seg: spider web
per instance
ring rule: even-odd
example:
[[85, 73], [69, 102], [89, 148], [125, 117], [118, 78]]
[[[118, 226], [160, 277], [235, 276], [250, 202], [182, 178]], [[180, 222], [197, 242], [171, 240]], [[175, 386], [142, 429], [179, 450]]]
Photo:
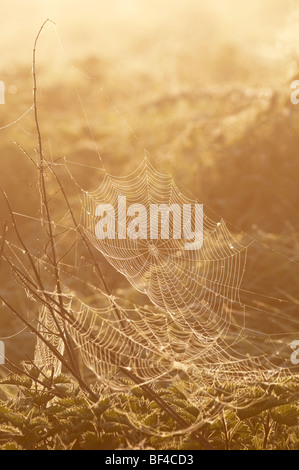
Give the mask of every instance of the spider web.
[[[84, 363], [95, 375], [102, 385], [112, 392], [128, 392], [129, 387], [135, 388], [136, 384], [126, 382], [126, 371], [134, 374], [138, 379], [139, 385], [158, 384], [177, 386], [184, 397], [199, 410], [199, 416], [190, 428], [195, 430], [202, 424], [201, 419], [214, 419], [220, 411], [228, 408], [237, 409], [244, 408], [267, 395], [267, 389], [259, 395], [252, 397], [248, 390], [259, 383], [270, 384], [284, 379], [286, 371], [275, 369], [268, 359], [265, 365], [261, 357], [239, 353], [225, 339], [221, 342], [211, 340], [210, 344], [200, 342], [197, 333], [190, 328], [182, 328], [181, 322], [167, 314], [165, 310], [152, 306], [137, 306], [114, 296], [108, 295], [97, 289], [97, 302], [101, 307], [91, 307], [74, 295], [63, 296], [65, 308], [69, 315], [68, 321], [64, 322], [65, 330], [71, 338]], [[36, 363], [55, 375], [61, 373], [61, 366], [49, 352], [47, 347], [37, 347], [36, 352]], [[52, 332], [57, 331], [50, 315], [44, 315], [43, 321]], [[154, 429], [148, 428], [147, 433], [155, 434]], [[52, 334], [47, 337], [54, 346]], [[135, 419], [133, 413], [129, 419]]]
[[[204, 213], [202, 248], [197, 250], [185, 250], [186, 239], [177, 237], [171, 226], [168, 239], [149, 240], [148, 230], [139, 232], [144, 238], [109, 239], [100, 240], [96, 235], [97, 218], [96, 209], [99, 204], [110, 204], [116, 208], [119, 196], [126, 197], [128, 205], [141, 204], [149, 211], [151, 204], [179, 205], [196, 203], [180, 191], [170, 175], [160, 173], [146, 157], [134, 172], [124, 177], [117, 177], [104, 172], [103, 181], [96, 192], [88, 192], [76, 183], [81, 200], [82, 214], [81, 222], [87, 238], [116, 271], [122, 274], [135, 290], [147, 296], [150, 305], [137, 305], [127, 299], [127, 291], [120, 297], [109, 295], [94, 282], [78, 275], [79, 265], [77, 258], [72, 266], [59, 262], [59, 275], [63, 289], [58, 298], [57, 290], [47, 283], [48, 293], [55, 301], [39, 309], [38, 331], [60, 355], [64, 354], [66, 336], [71, 339], [84, 364], [110, 392], [127, 392], [129, 387], [136, 388], [136, 382], [128, 385], [126, 371], [134, 374], [140, 384], [174, 384], [191, 405], [201, 411], [192, 428], [200, 427], [201, 419], [213, 419], [224, 407], [239, 408], [249, 405], [248, 389], [260, 383], [270, 384], [289, 376], [289, 370], [277, 363], [263, 346], [269, 342], [277, 348], [278, 342], [270, 335], [246, 330], [245, 309], [240, 297], [241, 285], [246, 265], [247, 249], [230, 231], [223, 220], [215, 222]], [[61, 362], [39, 337], [35, 349], [34, 363], [45, 373], [59, 375], [62, 369]], [[73, 233], [79, 239], [77, 230], [69, 226], [69, 210], [59, 218], [59, 224], [52, 226], [57, 245]], [[24, 251], [6, 240], [12, 253], [29, 277]], [[39, 267], [53, 276], [53, 267], [46, 255], [32, 256]], [[46, 166], [66, 169], [73, 182], [75, 181], [66, 163], [51, 160]], [[257, 394], [251, 401], [260, 400], [267, 393], [267, 389]], [[81, 287], [69, 294], [71, 282]], [[88, 302], [88, 291], [92, 292], [92, 302]], [[61, 226], [64, 230], [63, 235], [56, 233]], [[64, 314], [56, 305], [63, 304]], [[75, 162], [86, 169], [89, 165]], [[27, 291], [28, 298], [33, 301], [32, 294]], [[147, 431], [154, 434], [155, 430], [148, 427]], [[32, 106], [24, 115], [32, 111]]]
[[[59, 333], [64, 330], [64, 323], [59, 316], [54, 316], [44, 305], [40, 311], [37, 331], [42, 334], [43, 338], [50, 343], [59, 354], [63, 356], [65, 348], [64, 342]], [[52, 374], [52, 371], [56, 375], [60, 375], [62, 370], [62, 363], [54, 353], [48, 348], [43, 340], [38, 336], [35, 349], [34, 360], [35, 364], [39, 369], [43, 369], [44, 373]]]
[[[158, 173], [146, 157], [135, 171], [126, 177], [116, 177], [105, 173], [102, 183], [96, 192], [89, 193], [78, 187], [82, 200], [82, 225], [89, 240], [114, 268], [122, 274], [136, 290], [147, 296], [150, 301], [149, 305], [136, 305], [123, 298], [109, 295], [99, 287], [93, 287], [96, 297], [96, 308], [82, 300], [78, 294], [63, 296], [63, 305], [69, 316], [64, 325], [86, 367], [110, 390], [119, 392], [128, 390], [128, 383], [123, 381], [127, 371], [133, 373], [140, 384], [175, 383], [183, 379], [200, 388], [187, 392], [185, 396], [203, 410], [210, 399], [216, 406], [209, 416], [219, 413], [219, 406], [243, 407], [248, 405], [248, 386], [263, 380], [272, 381], [288, 373], [286, 369], [276, 367], [275, 362], [259, 347], [252, 348], [252, 337], [258, 343], [269, 341], [269, 337], [258, 332], [249, 334], [245, 327], [245, 307], [240, 300], [240, 288], [246, 264], [247, 247], [239, 243], [229, 231], [224, 221], [215, 222], [203, 214], [203, 244], [201, 250], [184, 250], [186, 239], [176, 239], [170, 228], [170, 239], [149, 240], [145, 233], [143, 238], [109, 239], [99, 240], [96, 235], [96, 209], [99, 204], [110, 204], [117, 208], [118, 196], [126, 196], [128, 205], [141, 203], [149, 210], [150, 204], [194, 204], [195, 202], [183, 195], [170, 176]], [[55, 369], [55, 375], [61, 371], [59, 364], [49, 353], [48, 348], [38, 343], [35, 357], [39, 364], [45, 364]], [[57, 332], [51, 316], [42, 309], [39, 323], [47, 330]], [[227, 387], [225, 394], [215, 398], [213, 390]], [[60, 275], [65, 274], [65, 291], [71, 274], [62, 270]], [[50, 335], [46, 337], [54, 346], [55, 336]], [[83, 284], [85, 292], [88, 284], [77, 278]]]
[[[245, 268], [246, 256], [246, 247], [239, 244], [232, 236], [223, 221], [215, 223], [204, 214], [203, 221], [203, 244], [201, 249], [186, 250], [185, 245], [187, 241], [184, 236], [178, 239], [173, 231], [174, 225], [169, 224], [170, 214], [169, 208], [173, 205], [180, 207], [197, 203], [182, 194], [171, 177], [157, 172], [146, 157], [137, 170], [127, 177], [117, 177], [106, 174], [103, 183], [96, 192], [91, 193], [83, 192], [83, 225], [91, 242], [105, 257], [114, 268], [124, 275], [135, 289], [148, 296], [152, 303], [164, 309], [185, 327], [190, 328], [200, 341], [209, 343], [212, 338], [221, 338], [230, 324], [232, 308], [237, 305], [242, 308], [239, 295], [239, 289]], [[170, 225], [168, 239], [151, 239], [148, 233], [141, 233], [145, 238], [108, 239], [100, 240], [95, 236], [97, 219], [95, 215], [97, 205], [107, 203], [117, 208], [117, 201], [120, 196], [126, 197], [128, 205], [141, 204], [146, 207], [149, 214], [151, 204], [163, 204], [167, 207], [165, 217], [161, 221], [161, 231], [166, 224]], [[195, 215], [191, 212], [190, 217], [193, 224]]]

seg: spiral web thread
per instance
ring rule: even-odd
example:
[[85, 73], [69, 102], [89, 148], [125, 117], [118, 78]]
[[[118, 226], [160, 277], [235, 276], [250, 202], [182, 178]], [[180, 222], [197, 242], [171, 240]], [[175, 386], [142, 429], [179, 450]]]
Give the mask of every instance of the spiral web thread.
[[[95, 211], [98, 204], [105, 203], [115, 206], [119, 195], [126, 196], [128, 204], [141, 203], [148, 209], [150, 204], [194, 203], [181, 193], [170, 177], [157, 172], [146, 158], [134, 173], [124, 178], [111, 176], [106, 173], [99, 189], [93, 193], [87, 193], [79, 186], [83, 208], [82, 223], [89, 240], [114, 268], [122, 274], [136, 290], [146, 295], [150, 301], [149, 305], [134, 305], [123, 298], [109, 295], [98, 286], [79, 277], [77, 260], [72, 266], [59, 262], [59, 271], [63, 291], [59, 300], [55, 289], [47, 293], [63, 304], [70, 317], [67, 321], [61, 317], [54, 302], [49, 310], [44, 304], [39, 312], [38, 331], [59, 354], [64, 355], [64, 342], [59, 333], [60, 329], [71, 338], [84, 363], [110, 392], [127, 391], [129, 386], [120, 370], [130, 370], [143, 383], [155, 384], [159, 382], [175, 385], [191, 405], [201, 411], [191, 428], [196, 429], [201, 426], [201, 419], [213, 419], [224, 407], [239, 408], [248, 405], [248, 388], [264, 382], [268, 385], [289, 376], [289, 370], [279, 366], [263, 345], [270, 341], [277, 351], [278, 341], [270, 335], [246, 330], [245, 309], [240, 299], [240, 288], [245, 268], [247, 249], [234, 238], [223, 221], [215, 223], [204, 215], [203, 248], [195, 251], [184, 251], [185, 240], [178, 240], [170, 234], [169, 240], [99, 240], [95, 235], [96, 220]], [[38, 338], [33, 362], [44, 372], [56, 375], [61, 374], [61, 363], [42, 340]], [[6, 240], [12, 255], [27, 274], [25, 250]], [[46, 255], [32, 256], [37, 265], [53, 276], [53, 267]], [[63, 237], [77, 232], [68, 226], [69, 210], [58, 222], [67, 225]], [[74, 180], [67, 165], [51, 161], [49, 167], [63, 166]], [[92, 292], [96, 307], [88, 303], [86, 291]], [[80, 288], [69, 294], [70, 281]], [[260, 389], [253, 400], [262, 400], [262, 394]], [[15, 124], [34, 108], [30, 107], [22, 117], [7, 127]], [[87, 164], [70, 162], [86, 168]], [[28, 299], [34, 300], [27, 290]], [[148, 428], [148, 432], [156, 432]]]
[[[134, 305], [124, 298], [110, 295], [99, 287], [84, 281], [68, 270], [59, 269], [65, 293], [72, 277], [84, 286], [83, 291], [90, 287], [94, 292], [95, 307], [80, 299], [81, 288], [74, 295], [61, 294], [64, 308], [71, 316], [63, 325], [64, 330], [72, 340], [85, 366], [90, 369], [104, 386], [116, 392], [127, 391], [128, 387], [124, 371], [128, 370], [138, 378], [140, 384], [176, 384], [184, 380], [188, 387], [184, 392], [189, 401], [202, 410], [208, 409], [210, 420], [225, 406], [242, 407], [248, 405], [248, 387], [262, 380], [270, 382], [288, 374], [286, 369], [278, 367], [261, 345], [269, 340], [268, 336], [257, 332], [258, 338], [253, 348], [252, 333], [248, 334], [245, 323], [245, 308], [240, 299], [240, 287], [245, 268], [247, 249], [232, 236], [224, 221], [214, 222], [205, 215], [203, 221], [203, 244], [200, 250], [184, 250], [186, 240], [173, 238], [172, 230], [168, 240], [132, 239], [98, 239], [95, 234], [96, 222], [96, 206], [105, 203], [117, 207], [118, 196], [126, 196], [128, 206], [136, 203], [143, 204], [148, 210], [150, 204], [190, 204], [194, 202], [182, 194], [170, 176], [158, 173], [146, 158], [133, 173], [126, 177], [116, 177], [105, 173], [102, 183], [97, 191], [89, 193], [80, 188], [82, 199], [82, 225], [89, 240], [114, 268], [125, 276], [134, 289], [146, 295], [151, 302], [147, 305]], [[43, 343], [38, 339], [35, 357], [36, 364], [54, 371], [57, 376], [61, 371], [61, 365]], [[43, 332], [50, 331], [47, 339], [63, 354], [63, 343], [57, 339], [57, 328], [49, 311], [42, 307], [39, 320]], [[215, 390], [219, 392], [219, 396], [215, 396]]]
[[[92, 244], [102, 253], [112, 266], [124, 275], [136, 290], [147, 295], [153, 304], [166, 310], [171, 317], [179, 318], [184, 326], [192, 329], [200, 341], [209, 343], [212, 338], [220, 338], [231, 322], [231, 310], [236, 303], [240, 308], [239, 289], [245, 267], [246, 255], [246, 247], [242, 246], [232, 237], [223, 221], [215, 223], [204, 215], [203, 232], [203, 245], [201, 249], [193, 250], [185, 250], [185, 238], [176, 239], [170, 222], [169, 239], [150, 239], [149, 234], [144, 234], [146, 239], [108, 239], [100, 240], [95, 236], [96, 218], [96, 206], [105, 203], [117, 208], [118, 196], [126, 196], [128, 206], [141, 203], [150, 213], [150, 205], [163, 203], [170, 207], [175, 203], [178, 207], [194, 203], [180, 192], [170, 176], [158, 173], [146, 158], [136, 171], [126, 178], [113, 177], [106, 174], [103, 183], [95, 193], [84, 193], [84, 212], [83, 225]], [[148, 227], [148, 219], [144, 223]], [[194, 213], [190, 216], [194, 219]]]

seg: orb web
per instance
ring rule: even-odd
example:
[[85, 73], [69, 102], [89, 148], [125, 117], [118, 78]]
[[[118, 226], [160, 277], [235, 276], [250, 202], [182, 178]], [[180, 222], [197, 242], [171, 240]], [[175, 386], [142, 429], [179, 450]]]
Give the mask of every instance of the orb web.
[[146, 158], [136, 170], [127, 177], [117, 177], [106, 174], [102, 183], [98, 190], [92, 193], [83, 192], [83, 226], [90, 241], [105, 257], [116, 270], [123, 274], [135, 289], [148, 296], [153, 304], [164, 309], [172, 316], [176, 316], [187, 327], [191, 327], [201, 339], [220, 338], [230, 325], [232, 308], [242, 309], [239, 293], [239, 289], [245, 268], [246, 258], [246, 247], [237, 242], [228, 230], [224, 221], [215, 223], [204, 214], [203, 219], [202, 245], [201, 249], [186, 249], [187, 240], [182, 232], [181, 238], [176, 238], [174, 227], [169, 221], [171, 215], [169, 209], [165, 218], [161, 220], [161, 233], [164, 224], [168, 224], [169, 239], [162, 239], [161, 235], [156, 239], [149, 239], [149, 228], [143, 238], [134, 239], [130, 238], [99, 239], [96, 235], [96, 208], [101, 204], [109, 204], [117, 209], [119, 197], [125, 197], [128, 205], [143, 205], [149, 215], [152, 204], [162, 204], [169, 208], [198, 204], [182, 194], [171, 177], [157, 172]]

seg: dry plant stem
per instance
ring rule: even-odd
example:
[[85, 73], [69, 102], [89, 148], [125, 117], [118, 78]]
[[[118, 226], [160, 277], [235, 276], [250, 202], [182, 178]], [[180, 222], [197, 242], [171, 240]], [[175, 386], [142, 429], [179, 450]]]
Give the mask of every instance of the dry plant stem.
[[[119, 361], [115, 355], [110, 352], [110, 356], [113, 360], [115, 364], [118, 364], [119, 370], [130, 378], [134, 383], [142, 388], [150, 398], [154, 401], [176, 422], [182, 427], [187, 429], [190, 425], [148, 385], [143, 384], [141, 379], [127, 369], [126, 365]], [[36, 286], [22, 273], [8, 260], [13, 270], [16, 270], [19, 276], [23, 277], [23, 282], [32, 295], [39, 301], [44, 304], [46, 308], [49, 308], [51, 304], [55, 304], [57, 308], [53, 307], [53, 308], [57, 314], [61, 316], [72, 326], [76, 325], [76, 321], [72, 315], [68, 311], [63, 308], [63, 312], [61, 312], [60, 304], [50, 295], [46, 293], [43, 295], [49, 300], [47, 301], [36, 292]], [[81, 378], [77, 376], [75, 371], [65, 363], [64, 359], [49, 342], [45, 339], [41, 333], [18, 312], [1, 297], [0, 298], [8, 307], [13, 312], [17, 315], [30, 330], [34, 332], [69, 370], [78, 382], [81, 387], [87, 391], [92, 397], [92, 393], [96, 397], [89, 387], [83, 382]], [[204, 449], [211, 450], [214, 449], [207, 440], [198, 432], [191, 433]], [[85, 328], [81, 326], [81, 332], [84, 334], [88, 334], [91, 340], [95, 342], [96, 338], [88, 332]], [[101, 348], [97, 348], [99, 354], [103, 358], [105, 355]]]
[[[86, 391], [94, 401], [99, 400], [97, 396], [82, 379], [78, 370], [72, 347], [66, 326], [66, 322], [74, 327], [76, 323], [75, 319], [64, 307], [63, 300], [55, 242], [45, 180], [45, 160], [43, 150], [42, 137], [39, 124], [37, 100], [36, 55], [37, 44], [44, 27], [51, 20], [46, 20], [40, 29], [35, 41], [33, 51], [33, 82], [34, 112], [38, 141], [39, 164], [38, 168], [41, 203], [41, 218], [45, 217], [47, 222], [46, 227], [52, 257], [50, 261], [53, 268], [56, 284], [56, 292], [51, 295], [46, 293], [31, 254], [25, 245], [19, 232], [11, 210], [10, 210], [15, 230], [22, 246], [30, 261], [38, 285], [16, 267], [9, 258], [3, 256], [22, 285], [40, 302], [51, 312], [59, 331], [59, 323], [55, 315], [59, 315], [65, 325], [64, 332], [61, 332], [61, 336], [65, 342], [71, 364], [57, 351], [38, 329], [33, 326], [30, 322], [1, 296], [0, 298], [7, 307], [41, 340], [75, 378], [82, 389]], [[110, 352], [110, 357], [122, 373], [128, 376], [133, 382], [144, 390], [149, 398], [156, 402], [172, 419], [182, 427], [186, 429], [190, 426], [175, 410], [148, 385], [144, 384], [140, 378], [126, 368], [126, 364], [122, 363], [114, 354]], [[86, 246], [93, 259], [97, 273], [108, 295], [110, 295], [109, 289], [82, 230], [76, 222], [73, 212], [69, 204], [67, 197], [61, 184], [56, 176], [74, 222], [76, 229]], [[191, 433], [204, 449], [213, 449], [209, 442], [197, 431]], [[105, 358], [106, 351], [97, 346], [98, 354]], [[96, 339], [83, 326], [81, 331], [89, 335], [92, 341]], [[114, 305], [116, 314], [122, 324], [118, 308]]]
[[268, 411], [266, 422], [263, 427], [264, 427], [264, 434], [263, 449], [266, 450], [267, 448], [268, 440], [270, 433], [271, 429], [270, 418], [270, 414]]
[[[53, 23], [51, 20], [47, 19], [41, 27], [35, 39], [33, 51], [33, 57], [32, 62], [33, 66], [32, 70], [33, 80], [33, 89], [34, 111], [35, 123], [38, 139], [39, 159], [39, 178], [41, 201], [41, 215], [42, 219], [45, 210], [46, 218], [48, 223], [46, 229], [48, 235], [51, 248], [52, 258], [51, 262], [53, 266], [55, 277], [57, 294], [61, 308], [63, 307], [63, 302], [61, 294], [61, 289], [58, 264], [57, 259], [54, 236], [52, 228], [50, 209], [48, 204], [47, 191], [45, 182], [44, 165], [44, 156], [41, 132], [40, 129], [38, 116], [37, 93], [36, 59], [36, 51], [39, 38], [45, 26], [48, 22]], [[64, 339], [66, 349], [73, 368], [80, 374], [76, 359], [71, 345], [71, 341], [68, 335], [67, 331], [62, 332], [60, 327], [57, 323], [57, 327]]]
[[12, 306], [0, 295], [0, 300], [24, 323], [28, 328], [32, 332], [44, 342], [45, 344], [51, 351], [61, 362], [70, 373], [74, 376], [81, 388], [87, 392], [93, 400], [94, 402], [98, 402], [98, 396], [92, 391], [88, 385], [84, 383], [80, 376], [77, 375], [75, 371], [71, 368], [60, 353], [54, 348], [50, 342], [46, 340], [42, 334], [29, 322], [23, 317], [25, 316], [21, 314]]
[[[93, 264], [96, 270], [98, 276], [102, 283], [105, 290], [108, 295], [111, 295], [111, 292], [107, 284], [97, 261], [89, 244], [87, 240], [84, 232], [81, 227], [77, 222], [73, 211], [71, 207], [64, 189], [58, 176], [52, 167], [51, 170], [55, 177], [57, 181], [66, 203], [68, 209], [74, 224], [75, 228], [79, 234], [85, 245], [93, 261]], [[121, 320], [121, 316], [115, 304], [113, 307], [117, 317], [120, 322], [121, 326], [124, 327], [123, 321]]]
[[229, 450], [229, 438], [227, 426], [224, 414], [222, 412], [222, 421], [224, 432], [225, 440], [226, 450]]
[[[116, 365], [120, 363], [119, 367], [120, 371], [129, 377], [133, 382], [141, 387], [153, 401], [155, 401], [161, 408], [164, 411], [176, 422], [181, 426], [186, 429], [189, 427], [189, 423], [182, 418], [176, 411], [147, 384], [143, 384], [142, 380], [137, 376], [133, 373], [127, 369], [126, 365], [119, 361], [117, 359], [111, 351], [110, 356], [114, 361]], [[198, 432], [191, 433], [204, 449], [211, 450], [214, 449], [207, 440]], [[87, 330], [81, 326], [81, 332], [88, 334]], [[89, 335], [92, 341], [95, 341], [95, 337], [89, 333]], [[70, 321], [70, 316], [68, 316], [66, 321]], [[103, 353], [100, 349], [99, 354]], [[72, 322], [75, 322], [74, 318]]]
[[[118, 364], [119, 370], [130, 378], [135, 384], [140, 386], [147, 394], [150, 398], [156, 402], [171, 418], [184, 428], [188, 428], [189, 424], [166, 402], [148, 385], [143, 384], [141, 379], [133, 373], [127, 369], [126, 365], [121, 362], [110, 352], [110, 356], [113, 360], [115, 364]], [[212, 450], [212, 447], [209, 443], [200, 433], [194, 432], [193, 435], [204, 449]], [[73, 326], [76, 324], [76, 321], [72, 315], [66, 310], [63, 311], [63, 316], [70, 325]], [[58, 315], [61, 315], [59, 304], [48, 295], [46, 293], [46, 297], [49, 297], [49, 301], [54, 302], [57, 307], [56, 311]], [[95, 341], [96, 339], [93, 335], [87, 332], [85, 328], [81, 326], [81, 330], [83, 334], [88, 333], [91, 341]], [[44, 302], [42, 298], [40, 298], [36, 292], [32, 291], [32, 294], [36, 296], [41, 302]], [[102, 349], [98, 348], [98, 352], [103, 360], [103, 353]], [[44, 305], [48, 308], [48, 304]], [[29, 286], [26, 287], [29, 289]]]
[[56, 395], [61, 397], [65, 397], [66, 395], [59, 390], [56, 386], [55, 384], [51, 383], [48, 377], [44, 375], [40, 369], [35, 365], [33, 364], [36, 369], [50, 382], [48, 383], [47, 382], [47, 381], [43, 382], [37, 378], [36, 377], [32, 377], [29, 372], [20, 368], [15, 364], [10, 361], [6, 358], [6, 361], [8, 365], [18, 373], [18, 374], [27, 376], [29, 378], [36, 383], [47, 389], [48, 389], [49, 393], [55, 390]]
[[[19, 231], [13, 212], [7, 197], [6, 193], [1, 189], [3, 195], [7, 204], [8, 208], [15, 232], [20, 243], [24, 251], [28, 258], [40, 290], [41, 292], [45, 291], [42, 280], [36, 267], [35, 263], [31, 254], [23, 240]], [[53, 310], [50, 304], [49, 309], [50, 313], [62, 339], [65, 345], [67, 353], [69, 351], [68, 357], [71, 359], [73, 356], [71, 352], [71, 348], [68, 341], [67, 341], [64, 333], [61, 329], [59, 322], [57, 320], [56, 316], [53, 311]], [[74, 367], [74, 363], [71, 360], [72, 367], [76, 370], [77, 375], [81, 375], [78, 372], [77, 367]]]
[[[54, 298], [48, 295], [49, 301], [48, 303], [44, 298], [39, 296], [37, 292], [41, 292], [45, 297], [45, 291], [37, 271], [37, 279], [38, 285], [15, 266], [11, 260], [3, 252], [2, 257], [9, 265], [14, 275], [21, 284], [23, 288], [28, 289], [28, 291], [48, 309], [52, 314], [56, 324], [58, 324], [56, 313], [61, 317], [63, 317], [60, 307], [60, 304], [56, 302]], [[69, 365], [65, 359], [44, 337], [35, 327], [26, 320], [24, 316], [18, 312], [2, 297], [0, 298], [3, 302], [12, 312], [16, 314], [21, 321], [46, 344], [46, 345], [60, 361], [65, 368], [71, 373], [83, 390], [87, 391], [95, 403], [98, 399], [97, 396], [83, 380], [77, 370], [72, 368], [72, 365]], [[21, 240], [21, 244], [28, 253], [29, 258], [34, 266], [34, 262], [31, 255], [19, 234], [18, 229], [12, 213], [16, 231]], [[60, 309], [56, 312], [52, 305], [55, 303]]]
[[0, 248], [0, 265], [1, 267], [1, 262], [4, 249], [5, 243], [5, 238], [7, 227], [7, 221], [5, 221], [3, 225], [2, 236], [2, 238]]
[[[86, 247], [94, 262], [94, 265], [106, 291], [107, 295], [112, 295], [106, 283], [103, 275], [97, 261], [94, 256], [93, 252], [90, 245], [86, 239], [85, 234], [77, 222], [73, 211], [69, 203], [68, 198], [61, 183], [59, 178], [54, 170], [51, 167], [51, 171], [52, 171], [58, 183], [63, 195], [75, 227], [82, 239]], [[145, 390], [150, 397], [180, 425], [186, 428], [189, 426], [187, 422], [166, 403], [157, 393], [153, 391], [149, 385], [142, 385], [141, 387]], [[136, 384], [140, 385], [141, 382], [139, 378], [132, 373], [126, 368], [126, 364], [119, 367], [119, 370], [124, 373], [133, 380]], [[212, 446], [198, 433], [195, 436], [200, 443], [203, 447], [211, 450]], [[116, 306], [113, 304], [115, 312], [122, 326], [123, 322], [122, 322], [120, 314]]]

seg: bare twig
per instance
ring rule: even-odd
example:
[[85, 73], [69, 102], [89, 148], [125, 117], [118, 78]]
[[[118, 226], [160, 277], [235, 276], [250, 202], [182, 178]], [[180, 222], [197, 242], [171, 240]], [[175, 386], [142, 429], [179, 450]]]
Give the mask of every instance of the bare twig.
[[[54, 23], [48, 18], [41, 27], [35, 39], [33, 50], [33, 104], [35, 124], [37, 134], [39, 163], [37, 167], [39, 175], [39, 185], [41, 209], [41, 221], [45, 217], [45, 224], [48, 241], [46, 245], [46, 254], [53, 269], [55, 284], [55, 291], [50, 294], [46, 291], [33, 256], [21, 236], [12, 211], [5, 193], [3, 193], [8, 206], [14, 229], [21, 245], [29, 261], [32, 270], [33, 276], [21, 270], [4, 252], [5, 239], [3, 235], [1, 248], [2, 256], [8, 264], [17, 280], [38, 302], [50, 311], [60, 336], [64, 341], [69, 361], [59, 352], [47, 338], [45, 334], [33, 325], [24, 315], [1, 295], [0, 300], [40, 339], [77, 381], [80, 387], [90, 396], [93, 401], [97, 401], [98, 397], [88, 385], [83, 380], [79, 371], [71, 339], [69, 333], [70, 328], [77, 328], [77, 321], [73, 314], [65, 308], [64, 301], [65, 296], [62, 289], [60, 263], [62, 258], [58, 258], [54, 231], [52, 225], [52, 220], [45, 176], [45, 171], [50, 169], [55, 176], [70, 213], [77, 233], [83, 241], [94, 262], [96, 272], [104, 287], [105, 292], [110, 296], [110, 289], [106, 282], [98, 262], [95, 258], [89, 242], [86, 238], [84, 231], [77, 222], [62, 184], [50, 164], [46, 161], [43, 149], [43, 143], [38, 114], [37, 89], [36, 57], [37, 45], [41, 34], [47, 23]], [[142, 388], [149, 398], [157, 403], [162, 410], [184, 429], [189, 429], [189, 424], [166, 401], [147, 384], [143, 383], [142, 379], [133, 373], [120, 359], [113, 351], [107, 351], [105, 347], [97, 344], [94, 335], [81, 324], [79, 331], [93, 342], [97, 356], [104, 360], [109, 357], [119, 368], [122, 373], [127, 375], [134, 383]], [[204, 449], [212, 449], [210, 443], [197, 431], [190, 432]], [[113, 304], [115, 314], [122, 325], [122, 319], [117, 307]], [[62, 319], [64, 327], [62, 332], [58, 319]], [[50, 256], [47, 254], [49, 244]], [[28, 156], [22, 148], [20, 149]]]
[[[46, 218], [48, 223], [46, 227], [49, 239], [49, 243], [51, 247], [52, 261], [56, 283], [57, 295], [62, 309], [63, 305], [63, 302], [61, 294], [61, 288], [59, 272], [59, 262], [58, 264], [55, 244], [55, 240], [52, 227], [50, 210], [48, 202], [47, 192], [45, 180], [44, 165], [45, 160], [44, 156], [42, 138], [39, 122], [38, 114], [37, 91], [36, 57], [37, 45], [42, 32], [47, 23], [56, 24], [48, 18], [41, 27], [35, 39], [33, 50], [33, 57], [32, 61], [33, 65], [32, 71], [33, 79], [33, 91], [34, 109], [35, 123], [38, 139], [39, 156], [40, 160], [39, 171], [39, 177], [41, 200], [41, 216], [43, 219], [43, 214], [45, 210]], [[65, 344], [66, 350], [73, 367], [76, 371], [79, 376], [80, 373], [71, 343], [71, 340], [68, 335], [67, 331], [62, 331], [58, 322], [56, 325], [61, 334]]]

